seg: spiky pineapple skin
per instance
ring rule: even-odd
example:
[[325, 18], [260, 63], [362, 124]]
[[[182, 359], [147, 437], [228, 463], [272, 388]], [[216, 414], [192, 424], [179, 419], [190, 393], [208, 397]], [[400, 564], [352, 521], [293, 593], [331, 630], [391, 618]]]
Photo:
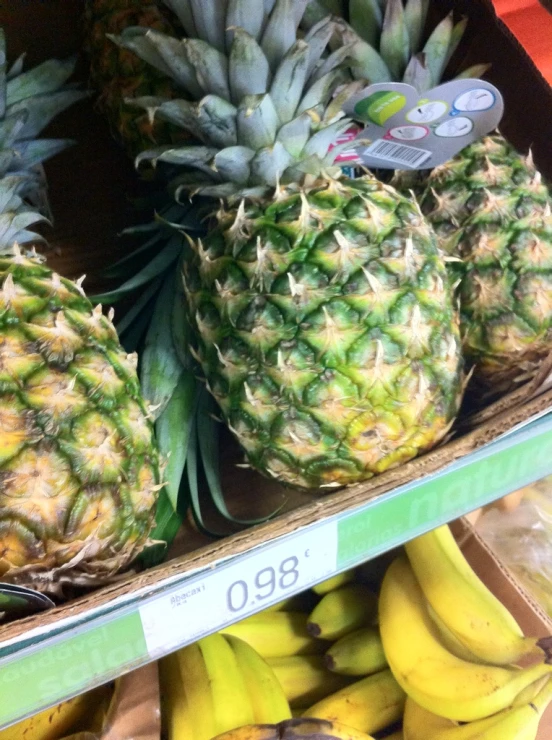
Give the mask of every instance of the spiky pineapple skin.
[[435, 446], [444, 437], [459, 409], [462, 385], [462, 363], [457, 321], [446, 271], [432, 234], [416, 206], [386, 186], [369, 177], [347, 182], [322, 182], [304, 191], [292, 186], [280, 188], [274, 202], [245, 205], [219, 213], [219, 225], [197, 247], [196, 267], [187, 269], [185, 280], [190, 312], [199, 340], [197, 354], [211, 389], [229, 426], [245, 450], [249, 463], [261, 472], [296, 488], [323, 489], [354, 483], [398, 465]]
[[459, 282], [462, 338], [467, 361], [475, 366], [475, 381], [482, 391], [503, 392], [510, 390], [533, 375], [539, 363], [552, 349], [552, 203], [549, 191], [530, 158], [523, 157], [498, 133], [475, 142], [450, 161], [432, 171], [420, 192], [421, 205], [436, 231], [444, 253], [461, 260], [449, 263]]
[[122, 350], [112, 322], [88, 301], [79, 285], [59, 277], [38, 261], [21, 256], [12, 258], [0, 257], [0, 579], [54, 592], [66, 583], [88, 585], [104, 581], [126, 566], [142, 550], [152, 526], [160, 476], [158, 455], [153, 439], [152, 426], [140, 394], [134, 359]]
[[156, 3], [149, 0], [87, 0], [85, 15], [86, 46], [90, 62], [90, 85], [98, 92], [97, 107], [107, 119], [113, 135], [124, 147], [130, 157], [134, 158], [141, 152], [154, 146], [184, 141], [185, 136], [169, 124], [159, 120], [152, 120], [142, 111], [132, 107], [124, 101], [128, 98], [144, 96], [161, 97], [167, 99], [174, 97], [174, 86], [168, 78], [130, 52], [116, 46], [106, 34], [117, 34], [131, 26], [141, 26], [167, 33], [175, 32], [171, 21]]

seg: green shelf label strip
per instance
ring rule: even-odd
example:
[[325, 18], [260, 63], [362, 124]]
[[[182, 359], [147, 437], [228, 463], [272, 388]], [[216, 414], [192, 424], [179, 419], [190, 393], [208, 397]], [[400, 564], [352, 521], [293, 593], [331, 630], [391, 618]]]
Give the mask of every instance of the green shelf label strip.
[[180, 580], [160, 583], [155, 593], [139, 594], [134, 602], [66, 628], [53, 637], [40, 636], [34, 644], [23, 636], [21, 650], [10, 644], [10, 654], [0, 660], [0, 728], [114, 678], [292, 595], [332, 575], [378, 555], [428, 530], [462, 515], [522, 486], [552, 473], [552, 412], [498, 440], [436, 474], [403, 486], [353, 510], [313, 524], [192, 576], [183, 576]]

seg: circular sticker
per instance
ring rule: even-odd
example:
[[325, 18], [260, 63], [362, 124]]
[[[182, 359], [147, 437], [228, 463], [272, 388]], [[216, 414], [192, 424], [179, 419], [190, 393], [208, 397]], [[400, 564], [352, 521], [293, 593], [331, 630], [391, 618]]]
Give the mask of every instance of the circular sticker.
[[388, 134], [383, 138], [391, 138], [406, 141], [413, 141], [425, 138], [430, 132], [428, 128], [424, 126], [412, 125], [405, 125], [392, 128], [388, 131]]
[[464, 112], [472, 112], [488, 110], [493, 107], [496, 101], [496, 97], [492, 91], [482, 88], [476, 88], [465, 92], [457, 97], [453, 105], [456, 110]]
[[459, 117], [445, 121], [434, 129], [434, 134], [437, 136], [446, 138], [461, 137], [470, 133], [473, 129], [474, 125], [472, 120], [466, 117]]
[[443, 101], [430, 101], [417, 106], [409, 111], [406, 116], [407, 120], [412, 123], [429, 123], [435, 121], [443, 116], [448, 110], [448, 104]]

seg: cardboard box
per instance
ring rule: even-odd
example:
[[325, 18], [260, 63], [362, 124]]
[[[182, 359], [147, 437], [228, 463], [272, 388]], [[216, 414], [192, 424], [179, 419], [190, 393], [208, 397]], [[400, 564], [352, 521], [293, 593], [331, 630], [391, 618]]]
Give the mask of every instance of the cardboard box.
[[[467, 520], [463, 519], [451, 524], [454, 533], [467, 559], [474, 570], [494, 594], [510, 611], [520, 625], [525, 635], [541, 638], [552, 634], [552, 622], [545, 613], [501, 563], [500, 561], [472, 527]], [[552, 703], [546, 711], [541, 721], [538, 734], [536, 740], [550, 740], [552, 736]]]
[[[142, 574], [124, 577], [120, 581], [44, 614], [1, 627], [0, 640], [12, 639], [35, 627], [53, 624], [63, 617], [82, 613], [140, 587], [147, 587], [173, 575], [208, 565], [223, 556], [234, 555], [262, 542], [293, 531], [320, 519], [321, 514], [334, 515], [384, 494], [398, 486], [434, 472], [500, 436], [515, 425], [552, 406], [552, 391], [542, 384], [549, 372], [545, 367], [542, 376], [460, 424], [450, 442], [397, 469], [321, 499], [309, 494], [290, 491], [249, 471], [238, 471], [233, 464], [240, 458], [236, 447], [228, 441], [224, 463], [225, 485], [232, 509], [238, 516], [247, 509], [248, 517], [271, 513], [285, 502], [279, 517], [268, 523], [214, 542], [199, 533], [192, 525], [186, 525], [170, 562]], [[66, 276], [77, 276], [84, 272], [90, 274], [85, 286], [92, 293], [101, 283], [101, 270], [123, 252], [124, 245], [117, 235], [132, 217], [128, 197], [139, 190], [132, 166], [109, 136], [105, 122], [98, 116], [90, 99], [65, 112], [49, 128], [48, 135], [74, 138], [79, 144], [47, 164], [56, 227], [51, 242], [60, 253], [52, 255], [52, 265]], [[533, 145], [534, 157], [545, 175], [552, 178], [552, 91], [513, 36], [495, 16], [490, 0], [439, 0], [434, 3], [434, 13], [441, 16], [452, 9], [471, 18], [467, 41], [467, 59], [457, 59], [459, 65], [475, 59], [494, 63], [488, 78], [502, 90], [506, 101], [505, 134], [521, 148]], [[27, 48], [31, 64], [52, 56], [62, 56], [82, 50], [81, 4], [57, 0], [34, 4], [30, 13], [28, 0], [11, 0], [0, 4], [0, 24], [6, 29], [10, 58]], [[81, 66], [81, 79], [86, 79], [85, 67]]]

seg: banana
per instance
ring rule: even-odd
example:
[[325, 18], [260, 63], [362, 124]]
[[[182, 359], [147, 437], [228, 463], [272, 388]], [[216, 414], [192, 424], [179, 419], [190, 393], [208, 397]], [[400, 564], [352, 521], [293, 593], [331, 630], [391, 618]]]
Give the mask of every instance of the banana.
[[445, 648], [458, 658], [471, 662], [488, 664], [479, 657], [474, 654], [460, 642], [454, 633], [450, 631], [449, 627], [441, 619], [426, 600], [425, 604], [429, 615], [437, 628], [440, 640]]
[[464, 648], [484, 662], [499, 665], [515, 663], [528, 654], [539, 654], [543, 658], [543, 652], [538, 648], [536, 639], [525, 637], [517, 622], [507, 609], [489, 590], [474, 572], [461, 551], [448, 526], [444, 525], [413, 540], [405, 545], [406, 552], [424, 594], [435, 613]]
[[217, 633], [199, 640], [197, 644], [202, 654], [209, 680], [212, 695], [215, 730], [214, 735], [239, 727], [255, 723], [253, 707], [248, 693], [245, 681], [232, 648], [225, 638]]
[[385, 670], [362, 679], [324, 699], [305, 711], [304, 716], [325, 719], [332, 721], [341, 722], [362, 732], [370, 734], [381, 730], [397, 721], [402, 717], [405, 701], [405, 694], [389, 670]]
[[417, 705], [411, 698], [407, 699], [404, 718], [404, 740], [438, 740], [512, 740], [533, 740], [537, 737], [540, 719], [552, 699], [552, 681], [548, 680], [537, 695], [529, 702], [521, 706], [510, 708], [484, 719], [463, 725], [438, 717]]
[[168, 740], [182, 740], [195, 737], [194, 728], [179, 664], [177, 654], [171, 654], [159, 661], [159, 670], [161, 697], [162, 725]]
[[247, 643], [237, 637], [226, 635], [226, 639], [233, 651], [244, 679], [247, 691], [252, 705], [254, 722], [261, 724], [275, 724], [291, 717], [291, 710], [281, 685], [275, 673], [265, 660]]
[[311, 591], [307, 590], [286, 599], [266, 608], [264, 612], [283, 611], [292, 611], [310, 613], [316, 604], [318, 600], [315, 594]]
[[325, 738], [328, 740], [374, 740], [370, 736], [338, 722], [332, 722], [324, 720], [307, 718], [309, 719], [296, 720], [284, 723], [281, 729], [281, 736], [282, 740], [321, 740]]
[[406, 740], [402, 730], [398, 730], [400, 731], [395, 732], [392, 734], [385, 737], [384, 740]]
[[388, 664], [386, 659], [378, 629], [371, 627], [366, 627], [355, 631], [347, 635], [332, 645], [325, 655], [325, 663], [329, 670], [340, 674], [352, 676], [366, 676], [384, 669]]
[[[194, 643], [182, 649], [175, 653], [183, 686], [188, 709], [189, 720], [192, 730], [188, 736], [194, 740], [210, 740], [217, 732], [214, 717], [214, 708], [213, 695], [211, 690], [210, 679], [204, 659], [198, 643]], [[184, 739], [185, 735], [175, 736], [175, 740]]]
[[243, 727], [218, 736], [212, 740], [352, 740], [374, 740], [370, 736], [336, 722], [329, 722], [324, 720], [308, 719], [293, 719], [283, 722], [278, 725], [250, 726]]
[[[277, 725], [248, 725], [223, 733], [211, 740], [281, 740], [281, 736]], [[187, 740], [196, 740], [192, 737]]]
[[350, 584], [329, 592], [323, 596], [319, 603], [310, 614], [307, 625], [308, 632], [315, 637], [331, 640], [337, 640], [360, 627], [368, 625], [373, 620], [377, 613], [377, 597], [368, 587], [362, 584]]
[[336, 575], [312, 587], [312, 591], [317, 595], [322, 596], [329, 592], [349, 583], [355, 579], [355, 571], [352, 569]]
[[283, 657], [293, 655], [316, 654], [324, 653], [329, 645], [315, 638], [307, 632], [307, 615], [301, 612], [262, 612], [223, 629], [222, 633], [239, 637], [250, 645], [264, 658]]
[[422, 591], [406, 558], [400, 556], [390, 566], [384, 578], [379, 599], [381, 637], [390, 668], [404, 691], [425, 709], [452, 720], [468, 722], [484, 718], [502, 710], [512, 704], [520, 692], [539, 679], [552, 673], [552, 667], [543, 663], [522, 669], [477, 664], [457, 658], [442, 645], [438, 632], [428, 613]]
[[350, 679], [330, 672], [325, 668], [323, 656], [317, 655], [313, 656], [296, 656], [268, 659], [269, 664], [273, 670], [292, 708], [300, 706], [307, 707], [337, 691], [350, 683]]
[[85, 719], [92, 714], [97, 703], [102, 701], [107, 691], [112, 690], [106, 687], [99, 688], [62, 702], [57, 705], [32, 716], [0, 731], [0, 740], [53, 740], [57, 740], [78, 726], [85, 726]]

